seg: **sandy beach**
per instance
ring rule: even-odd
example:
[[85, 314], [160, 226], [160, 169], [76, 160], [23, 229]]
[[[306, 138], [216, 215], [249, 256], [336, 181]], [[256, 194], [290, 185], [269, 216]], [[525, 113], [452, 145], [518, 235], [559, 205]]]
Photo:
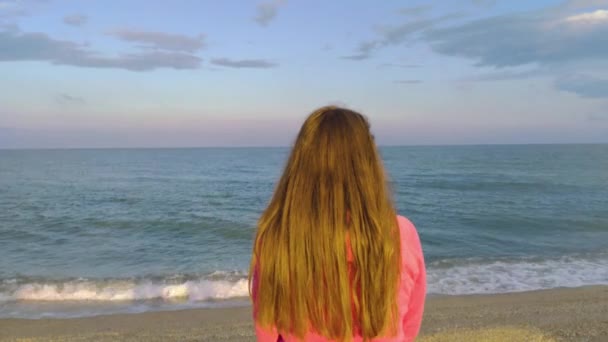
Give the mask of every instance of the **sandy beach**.
[[[428, 299], [421, 335], [419, 341], [557, 341], [608, 341], [608, 286], [593, 286], [570, 289], [561, 289], [494, 295], [448, 296], [436, 296]], [[204, 309], [102, 316], [71, 319], [43, 319], [39, 320], [11, 319], [0, 319], [0, 340], [5, 341], [235, 341], [254, 341], [249, 307], [242, 308]]]

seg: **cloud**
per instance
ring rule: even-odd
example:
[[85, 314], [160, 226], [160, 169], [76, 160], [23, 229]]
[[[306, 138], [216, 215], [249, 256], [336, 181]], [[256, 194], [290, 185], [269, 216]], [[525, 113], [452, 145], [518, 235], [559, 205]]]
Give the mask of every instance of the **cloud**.
[[100, 68], [115, 68], [136, 71], [144, 71], [162, 68], [185, 69], [194, 69], [199, 67], [202, 59], [195, 55], [178, 52], [154, 51], [148, 51], [122, 54], [115, 56], [105, 56], [95, 51], [91, 50], [85, 45], [67, 41], [54, 39], [43, 33], [26, 33], [16, 30], [0, 31], [0, 61], [45, 61], [53, 64]]
[[0, 61], [35, 60], [48, 60], [57, 61], [70, 59], [70, 55], [75, 56], [81, 56], [85, 54], [84, 46], [69, 41], [55, 40], [42, 33], [23, 33], [17, 30], [0, 31]]
[[422, 83], [422, 80], [414, 79], [410, 79], [408, 80], [398, 80], [394, 81], [394, 83], [399, 84], [418, 84]]
[[11, 21], [17, 18], [30, 15], [32, 11], [37, 11], [35, 10], [49, 1], [46, 0], [7, 0], [3, 1], [0, 1], [0, 23], [3, 21]]
[[356, 50], [355, 54], [351, 55], [341, 56], [342, 59], [354, 60], [356, 61], [368, 59], [371, 57], [371, 52], [381, 45], [381, 41], [364, 41], [366, 42], [361, 42]]
[[579, 14], [570, 16], [565, 19], [567, 22], [576, 23], [584, 23], [593, 24], [604, 23], [608, 22], [608, 10], [600, 9], [592, 12]]
[[[422, 39], [428, 42], [434, 52], [448, 56], [467, 58], [475, 62], [476, 66], [494, 68], [498, 70], [468, 78], [474, 81], [491, 81], [540, 77], [547, 77], [553, 80], [554, 87], [559, 90], [576, 94], [582, 98], [593, 99], [608, 98], [608, 80], [595, 70], [602, 70], [608, 57], [608, 10], [596, 8], [601, 5], [608, 6], [608, 1], [586, 0], [574, 0], [533, 12], [501, 15], [449, 27], [431, 29], [424, 33]], [[582, 75], [593, 71], [597, 76]], [[593, 69], [591, 65], [600, 65]]]
[[146, 44], [142, 47], [148, 48], [188, 52], [192, 53], [202, 49], [205, 45], [204, 40], [205, 36], [203, 34], [193, 37], [182, 35], [162, 32], [146, 31], [127, 29], [119, 29], [121, 30], [110, 31], [108, 34], [124, 41]]
[[19, 27], [15, 24], [11, 23], [4, 23], [0, 22], [0, 32], [6, 32], [4, 31], [11, 32], [17, 32], [19, 31]]
[[81, 97], [71, 95], [64, 93], [59, 93], [55, 98], [56, 101], [61, 104], [68, 105], [72, 104], [79, 105], [84, 104], [86, 101]]
[[369, 54], [356, 54], [352, 55], [347, 55], [339, 57], [341, 58], [341, 59], [357, 61], [365, 60], [370, 58], [372, 56]]
[[384, 63], [379, 65], [378, 64], [378, 68], [418, 68], [422, 66], [423, 65], [415, 64], [408, 64], [388, 63]]
[[18, 7], [6, 2], [0, 2], [0, 21], [9, 19], [13, 19], [19, 17], [26, 16], [29, 14], [28, 13], [24, 8]]
[[431, 5], [417, 5], [419, 6], [415, 6], [403, 8], [398, 10], [398, 13], [403, 15], [410, 16], [418, 16], [426, 13], [430, 11], [432, 7]]
[[71, 65], [104, 68], [120, 68], [135, 71], [146, 71], [161, 68], [184, 69], [195, 69], [200, 66], [202, 59], [197, 56], [193, 55], [175, 52], [151, 51], [153, 52], [141, 52], [137, 53], [123, 54], [117, 57], [97, 57], [89, 56], [83, 62], [70, 64]]
[[216, 58], [211, 60], [211, 64], [225, 67], [234, 68], [271, 68], [278, 67], [277, 63], [265, 60], [259, 59], [252, 59], [234, 60], [227, 58]]
[[260, 26], [265, 27], [277, 16], [278, 10], [286, 1], [283, 0], [272, 0], [274, 1], [265, 2], [258, 4], [256, 10], [257, 12], [254, 19]]
[[358, 61], [365, 60], [371, 58], [376, 50], [389, 46], [405, 43], [408, 39], [415, 38], [419, 33], [450, 20], [462, 17], [462, 13], [453, 13], [434, 18], [418, 19], [411, 21], [407, 21], [398, 25], [392, 25], [377, 27], [376, 32], [377, 38], [373, 40], [362, 41], [355, 50], [354, 54], [343, 56], [340, 58]]
[[576, 94], [584, 98], [608, 98], [608, 79], [601, 79], [589, 76], [581, 75], [571, 75], [569, 76], [561, 77], [555, 80], [555, 85], [557, 89]]
[[88, 17], [84, 15], [80, 14], [74, 14], [66, 16], [63, 18], [63, 22], [68, 25], [73, 26], [79, 27], [84, 25], [88, 21]]
[[323, 45], [321, 48], [322, 51], [329, 51], [333, 49], [334, 48], [332, 44], [328, 43], [324, 44]]
[[430, 43], [433, 50], [440, 54], [451, 56], [468, 58], [476, 61], [476, 66], [508, 67], [519, 66], [529, 64], [552, 64], [563, 63], [588, 59], [608, 59], [608, 25], [600, 24], [581, 29], [575, 24], [563, 20], [550, 11], [524, 14], [511, 14], [473, 21], [462, 25], [436, 29], [432, 29], [425, 33], [424, 39]]
[[512, 70], [511, 68], [508, 70], [502, 70], [484, 73], [471, 76], [464, 79], [461, 81], [497, 81], [519, 79], [526, 79], [541, 76], [546, 76], [554, 73], [550, 70], [541, 68], [537, 68], [521, 70]]
[[415, 33], [420, 32], [426, 29], [431, 27], [435, 24], [435, 20], [431, 19], [422, 19], [403, 23], [399, 25], [393, 26], [387, 26], [379, 28], [378, 31], [381, 37], [380, 42], [381, 45], [393, 45], [401, 43], [412, 36]]

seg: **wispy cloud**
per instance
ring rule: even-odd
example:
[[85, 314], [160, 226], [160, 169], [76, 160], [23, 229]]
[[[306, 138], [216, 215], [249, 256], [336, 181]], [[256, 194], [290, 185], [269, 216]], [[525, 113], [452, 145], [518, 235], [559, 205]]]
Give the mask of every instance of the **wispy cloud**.
[[340, 56], [341, 59], [356, 61], [359, 61], [368, 59], [372, 56], [369, 54], [364, 54], [360, 53], [358, 54], [350, 55]]
[[494, 72], [475, 76], [470, 80], [487, 81], [528, 78], [541, 76], [554, 78], [554, 86], [560, 90], [577, 94], [584, 98], [608, 98], [608, 80], [599, 78], [579, 75], [586, 70], [580, 67], [595, 62], [605, 66], [605, 62], [608, 58], [608, 11], [594, 8], [601, 3], [608, 6], [608, 1], [584, 0], [572, 0], [559, 5], [532, 12], [502, 15], [478, 20], [455, 26], [430, 29], [423, 34], [423, 39], [429, 43], [433, 51], [442, 55], [467, 58], [475, 62], [476, 66], [501, 69]]
[[608, 22], [608, 10], [599, 9], [595, 11], [591, 12], [574, 15], [567, 17], [565, 20], [569, 22], [576, 23], [583, 23], [596, 24], [604, 22]]
[[80, 105], [85, 104], [86, 101], [81, 97], [72, 95], [65, 93], [60, 93], [55, 96], [55, 100], [60, 104], [65, 105]]
[[121, 54], [117, 56], [106, 56], [96, 51], [92, 50], [86, 45], [63, 40], [54, 39], [43, 33], [26, 33], [14, 28], [14, 30], [0, 31], [0, 61], [44, 61], [54, 64], [98, 68], [115, 68], [136, 71], [144, 71], [162, 68], [185, 69], [194, 69], [200, 66], [202, 59], [197, 56], [185, 53], [168, 51], [147, 51]]
[[10, 22], [17, 18], [30, 15], [32, 11], [37, 11], [35, 10], [49, 1], [46, 0], [0, 0], [0, 24], [2, 21], [6, 21]]
[[28, 12], [22, 7], [9, 2], [0, 2], [0, 22], [7, 20], [13, 19], [19, 17], [28, 15]]
[[439, 17], [422, 19], [410, 20], [397, 25], [384, 25], [376, 28], [376, 32], [377, 38], [361, 42], [355, 50], [354, 54], [343, 56], [340, 58], [358, 61], [365, 60], [371, 58], [376, 50], [384, 47], [398, 45], [402, 44], [409, 40], [417, 37], [421, 32], [454, 19], [460, 18], [464, 15], [460, 13], [451, 13]]
[[165, 50], [189, 52], [195, 52], [204, 48], [205, 44], [204, 40], [205, 36], [202, 34], [192, 37], [184, 35], [162, 32], [137, 30], [131, 29], [120, 29], [109, 32], [108, 34], [122, 40], [130, 42], [142, 43], [145, 48], [161, 49]]
[[271, 21], [274, 20], [278, 13], [280, 7], [285, 4], [286, 0], [274, 0], [272, 1], [264, 2], [257, 5], [256, 12], [254, 19], [260, 26], [264, 27], [268, 26]]
[[88, 22], [88, 17], [84, 15], [80, 14], [71, 14], [73, 15], [68, 15], [63, 18], [63, 22], [68, 25], [73, 26], [79, 27], [84, 25]]
[[553, 74], [555, 73], [545, 68], [539, 68], [537, 67], [532, 69], [518, 70], [501, 70], [482, 73], [474, 75], [467, 77], [460, 81], [500, 81], [504, 80], [525, 79], [541, 76], [544, 76]]
[[533, 13], [531, 14], [514, 14], [494, 17], [475, 21], [458, 26], [431, 30], [425, 34], [425, 38], [435, 52], [445, 55], [469, 58], [475, 60], [478, 66], [489, 66], [500, 67], [519, 66], [532, 63], [545, 64], [568, 62], [584, 59], [608, 59], [608, 25], [598, 24], [580, 31], [574, 24], [562, 21], [545, 13]]
[[380, 46], [381, 43], [378, 41], [365, 41], [360, 43], [354, 54], [351, 55], [341, 56], [342, 59], [353, 60], [357, 61], [362, 60], [369, 59], [372, 53], [376, 48]]
[[329, 43], [325, 43], [327, 44], [323, 44], [323, 46], [321, 48], [322, 51], [329, 51], [333, 49], [333, 45]]
[[398, 44], [403, 42], [414, 34], [422, 31], [433, 26], [437, 22], [432, 19], [419, 19], [421, 20], [410, 21], [403, 23], [399, 25], [389, 26], [384, 26], [379, 28], [378, 32], [381, 38], [378, 42], [382, 45], [393, 45]]
[[415, 64], [408, 64], [390, 63], [383, 63], [378, 65], [378, 68], [418, 68], [422, 66], [423, 65]]
[[276, 63], [271, 61], [260, 59], [249, 59], [235, 60], [227, 58], [216, 58], [211, 60], [211, 64], [225, 67], [234, 68], [262, 68], [260, 69], [274, 68], [280, 66]]
[[571, 75], [557, 78], [555, 84], [556, 88], [563, 91], [574, 93], [585, 98], [608, 98], [608, 79], [602, 79], [584, 75]]
[[115, 58], [109, 57], [96, 57], [88, 56], [83, 60], [71, 65], [104, 68], [120, 68], [135, 71], [143, 71], [154, 70], [160, 68], [185, 69], [195, 69], [200, 66], [202, 59], [197, 56], [188, 54], [174, 52], [153, 51], [149, 52], [143, 52], [127, 54], [123, 54]]

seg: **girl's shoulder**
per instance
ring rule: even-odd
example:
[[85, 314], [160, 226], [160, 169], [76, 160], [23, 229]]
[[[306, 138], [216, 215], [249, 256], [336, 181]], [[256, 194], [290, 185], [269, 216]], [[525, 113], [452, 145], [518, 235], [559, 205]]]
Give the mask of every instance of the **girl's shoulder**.
[[405, 216], [398, 215], [397, 218], [400, 234], [402, 256], [403, 266], [410, 268], [417, 269], [422, 261], [423, 263], [423, 254], [420, 239], [415, 225]]
[[398, 224], [400, 231], [402, 243], [405, 242], [409, 244], [413, 243], [414, 244], [420, 244], [420, 242], [417, 230], [414, 224], [405, 216], [397, 215]]

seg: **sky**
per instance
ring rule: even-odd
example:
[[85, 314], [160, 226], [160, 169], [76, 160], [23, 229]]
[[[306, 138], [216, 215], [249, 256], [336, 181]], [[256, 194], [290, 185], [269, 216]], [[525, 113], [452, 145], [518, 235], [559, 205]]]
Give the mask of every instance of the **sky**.
[[235, 146], [290, 146], [304, 118], [317, 107], [330, 104], [344, 106], [367, 115], [377, 141], [383, 145], [421, 145], [542, 143], [608, 143], [608, 0], [531, 1], [483, 0], [424, 1], [310, 0], [230, 1], [122, 1], [0, 0], [0, 148], [158, 147]]

